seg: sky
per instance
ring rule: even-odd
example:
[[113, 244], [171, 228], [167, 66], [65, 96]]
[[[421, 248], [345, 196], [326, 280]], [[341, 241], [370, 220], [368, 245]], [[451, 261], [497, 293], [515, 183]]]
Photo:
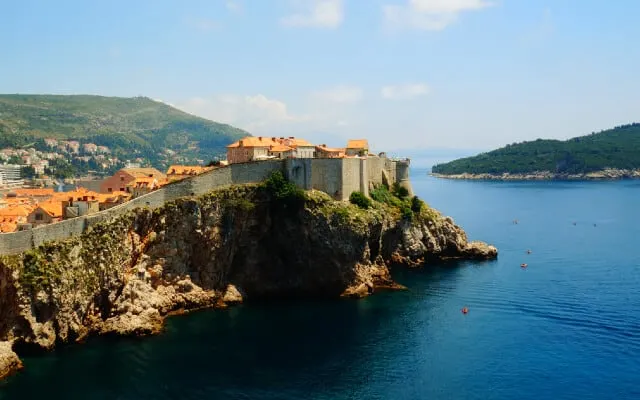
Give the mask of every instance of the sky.
[[97, 1], [75, 0], [5, 1], [0, 9], [0, 93], [94, 94], [109, 96], [146, 96], [172, 105], [193, 114], [243, 128], [255, 135], [301, 137], [339, 147], [348, 138], [368, 138], [373, 150], [455, 152], [461, 153], [486, 150], [515, 142], [540, 138], [568, 138], [640, 120], [640, 23], [640, 1], [634, 0], [122, 0]]

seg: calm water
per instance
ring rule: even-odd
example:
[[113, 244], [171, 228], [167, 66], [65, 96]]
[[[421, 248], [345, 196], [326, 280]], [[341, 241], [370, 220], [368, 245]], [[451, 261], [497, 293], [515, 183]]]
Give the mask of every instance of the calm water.
[[[467, 230], [471, 238], [485, 240], [499, 247], [501, 253], [498, 262], [450, 264], [418, 272], [398, 272], [395, 277], [411, 289], [405, 292], [382, 293], [361, 301], [337, 301], [243, 306], [222, 311], [207, 311], [170, 319], [165, 334], [144, 340], [94, 340], [83, 346], [73, 346], [42, 357], [26, 359], [26, 371], [0, 385], [0, 399], [56, 398], [131, 399], [586, 399], [640, 399], [640, 227], [640, 182], [578, 183], [501, 183], [444, 181], [427, 178], [423, 171], [413, 171], [414, 189], [425, 200], [450, 215]], [[469, 306], [469, 315], [461, 315], [460, 307]], [[519, 265], [525, 261], [530, 266], [524, 271]]]

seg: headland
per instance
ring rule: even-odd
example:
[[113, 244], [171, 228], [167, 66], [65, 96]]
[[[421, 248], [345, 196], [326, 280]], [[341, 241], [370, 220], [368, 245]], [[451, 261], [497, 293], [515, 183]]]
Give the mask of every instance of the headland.
[[[402, 187], [397, 174], [392, 176], [381, 161], [379, 184], [370, 184], [368, 159], [338, 160], [321, 160], [318, 169], [312, 160], [266, 161], [233, 165], [170, 185], [105, 212], [7, 235], [31, 235], [31, 242], [21, 246], [5, 246], [0, 261], [0, 375], [7, 375], [20, 367], [19, 353], [54, 349], [59, 344], [79, 342], [92, 335], [148, 335], [161, 331], [165, 316], [208, 307], [225, 307], [234, 303], [277, 298], [302, 298], [363, 297], [383, 289], [401, 289], [392, 279], [392, 268], [405, 267], [417, 268], [442, 259], [491, 259], [497, 256], [496, 248], [480, 242], [470, 242], [460, 227], [409, 193], [408, 171]], [[343, 200], [351, 189], [362, 193], [363, 181], [373, 201], [358, 206]], [[318, 190], [312, 186], [321, 182], [339, 190]], [[392, 188], [405, 187], [400, 196], [394, 194]]]

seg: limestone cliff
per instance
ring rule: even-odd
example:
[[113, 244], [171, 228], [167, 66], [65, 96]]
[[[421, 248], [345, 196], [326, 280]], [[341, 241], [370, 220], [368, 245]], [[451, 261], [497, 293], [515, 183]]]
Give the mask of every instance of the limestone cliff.
[[165, 316], [171, 313], [266, 298], [365, 296], [380, 288], [396, 287], [389, 270], [395, 265], [420, 266], [432, 260], [452, 257], [482, 259], [497, 257], [496, 248], [480, 243], [469, 243], [464, 232], [451, 220], [426, 207], [410, 219], [395, 208], [379, 203], [367, 210], [342, 202], [336, 202], [321, 192], [307, 192], [302, 203], [279, 201], [261, 186], [239, 186], [213, 192], [202, 197], [181, 199], [154, 210], [141, 209], [95, 227], [84, 235], [49, 244], [19, 255], [0, 257], [0, 377], [21, 366], [14, 352], [52, 348], [57, 344], [79, 341], [91, 334], [143, 335], [159, 332]]

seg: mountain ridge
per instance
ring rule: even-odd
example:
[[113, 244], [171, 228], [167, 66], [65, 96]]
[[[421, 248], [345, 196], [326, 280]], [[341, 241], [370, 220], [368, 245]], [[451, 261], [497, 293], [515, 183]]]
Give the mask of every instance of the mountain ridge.
[[183, 111], [163, 102], [146, 97], [116, 97], [96, 95], [0, 94], [0, 147], [20, 147], [49, 138], [88, 141], [113, 148], [115, 154], [124, 158], [145, 157], [154, 165], [160, 164], [159, 153], [166, 149], [176, 152], [186, 159], [208, 159], [225, 152], [225, 146], [240, 138], [251, 134], [243, 130], [229, 125], [208, 120]]

